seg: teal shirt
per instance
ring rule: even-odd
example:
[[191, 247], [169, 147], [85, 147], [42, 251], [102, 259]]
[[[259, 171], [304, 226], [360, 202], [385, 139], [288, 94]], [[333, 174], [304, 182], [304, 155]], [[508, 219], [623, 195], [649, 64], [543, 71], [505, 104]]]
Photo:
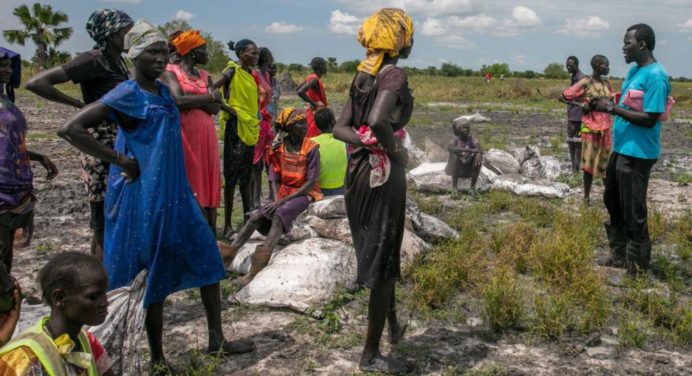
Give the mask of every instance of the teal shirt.
[[[622, 85], [619, 106], [630, 109], [622, 103], [629, 89], [640, 90], [644, 92], [643, 105], [643, 112], [652, 113], [664, 113], [666, 101], [671, 92], [671, 87], [668, 74], [664, 67], [660, 63], [656, 62], [643, 67], [635, 66], [630, 69], [625, 80]], [[613, 128], [613, 152], [642, 159], [658, 159], [660, 155], [660, 142], [661, 120], [657, 121], [654, 127], [648, 128], [636, 125], [619, 116], [615, 116]]]

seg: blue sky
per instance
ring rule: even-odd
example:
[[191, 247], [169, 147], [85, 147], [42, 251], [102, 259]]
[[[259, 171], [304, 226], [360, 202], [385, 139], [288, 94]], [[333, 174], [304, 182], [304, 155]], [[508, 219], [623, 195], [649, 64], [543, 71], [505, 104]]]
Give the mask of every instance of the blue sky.
[[[612, 75], [623, 76], [627, 70], [621, 51], [623, 35], [628, 26], [641, 22], [649, 23], [657, 33], [656, 57], [665, 65], [672, 76], [692, 76], [692, 0], [567, 1], [559, 0], [285, 0], [180, 1], [175, 0], [59, 0], [43, 1], [68, 14], [75, 31], [73, 37], [60, 47], [70, 52], [85, 51], [93, 45], [84, 28], [85, 21], [93, 10], [106, 7], [122, 9], [136, 19], [141, 18], [160, 24], [177, 17], [185, 19], [195, 28], [210, 32], [221, 41], [248, 38], [271, 49], [278, 62], [307, 64], [313, 56], [335, 57], [340, 61], [362, 58], [364, 52], [353, 36], [360, 21], [374, 10], [386, 6], [401, 7], [411, 14], [416, 25], [415, 44], [412, 56], [403, 64], [422, 67], [448, 62], [467, 68], [479, 69], [480, 65], [507, 62], [512, 70], [529, 70], [542, 71], [549, 62], [564, 62], [567, 55], [577, 55], [582, 62], [581, 69], [589, 73], [588, 61], [595, 54], [604, 54], [610, 58]], [[9, 10], [20, 4], [30, 4], [34, 1], [2, 0], [4, 12], [0, 14], [0, 29], [18, 28], [19, 23]], [[25, 47], [7, 46], [18, 50], [27, 58], [33, 55], [33, 44]]]

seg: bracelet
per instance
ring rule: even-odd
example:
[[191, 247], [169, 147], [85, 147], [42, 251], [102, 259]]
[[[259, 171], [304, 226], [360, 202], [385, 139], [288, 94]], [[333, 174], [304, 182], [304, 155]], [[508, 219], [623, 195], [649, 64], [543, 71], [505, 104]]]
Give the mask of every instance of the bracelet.
[[110, 163], [113, 164], [117, 164], [118, 161], [120, 157], [120, 153], [116, 151], [115, 157], [111, 159]]

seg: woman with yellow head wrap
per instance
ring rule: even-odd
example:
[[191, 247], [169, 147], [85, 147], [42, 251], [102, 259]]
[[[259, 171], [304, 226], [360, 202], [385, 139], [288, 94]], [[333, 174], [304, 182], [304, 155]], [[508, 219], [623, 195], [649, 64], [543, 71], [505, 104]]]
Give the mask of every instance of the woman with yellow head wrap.
[[404, 232], [406, 193], [405, 167], [408, 159], [406, 152], [401, 145], [406, 134], [403, 128], [410, 118], [413, 106], [413, 99], [409, 90], [406, 72], [396, 66], [398, 60], [407, 58], [411, 51], [413, 40], [413, 24], [411, 18], [401, 9], [382, 9], [365, 20], [358, 33], [358, 40], [367, 50], [367, 57], [359, 67], [351, 88], [349, 98], [341, 113], [333, 133], [336, 138], [350, 144], [352, 150], [346, 186], [345, 203], [358, 262], [357, 283], [371, 289], [368, 317], [368, 333], [359, 365], [360, 369], [367, 372], [399, 373], [408, 371], [408, 366], [399, 360], [380, 354], [379, 345], [386, 320], [389, 325], [389, 341], [396, 344], [404, 335], [406, 325], [399, 325], [396, 313], [394, 295], [395, 280], [400, 276], [400, 249]]
[[249, 273], [233, 282], [236, 285], [243, 286], [249, 283], [259, 271], [267, 265], [273, 251], [282, 235], [291, 229], [293, 221], [308, 207], [311, 202], [320, 200], [322, 196], [319, 186], [319, 145], [314, 141], [306, 137], [307, 123], [304, 111], [288, 107], [280, 112], [274, 122], [280, 133], [275, 141], [270, 154], [269, 181], [276, 200], [253, 212], [232, 243], [222, 247], [222, 256], [227, 266], [231, 263], [239, 250], [249, 239], [255, 229], [266, 236], [264, 243], [256, 247]]
[[216, 227], [217, 210], [221, 201], [221, 172], [218, 143], [213, 115], [219, 113], [222, 96], [220, 92], [213, 92], [210, 73], [196, 66], [208, 64], [208, 57], [206, 41], [197, 30], [186, 30], [171, 40], [181, 60], [176, 64], [168, 64], [161, 80], [168, 85], [180, 111], [183, 145], [187, 177], [196, 198], [211, 228], [215, 231]]
[[359, 71], [375, 76], [379, 71], [386, 56], [392, 58], [397, 57], [402, 49], [408, 47], [412, 47], [414, 27], [412, 19], [402, 9], [386, 8], [375, 13], [366, 19], [358, 31], [357, 38], [361, 45], [367, 49], [366, 58], [358, 67]]

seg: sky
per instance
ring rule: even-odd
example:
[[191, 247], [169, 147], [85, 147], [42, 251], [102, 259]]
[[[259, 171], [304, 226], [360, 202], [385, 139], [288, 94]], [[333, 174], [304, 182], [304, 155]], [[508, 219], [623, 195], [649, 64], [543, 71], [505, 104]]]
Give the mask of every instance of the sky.
[[[313, 56], [336, 57], [338, 62], [364, 58], [364, 51], [355, 38], [356, 30], [363, 19], [381, 7], [396, 7], [404, 9], [412, 16], [416, 27], [413, 52], [401, 65], [423, 67], [452, 63], [464, 68], [479, 69], [483, 64], [508, 63], [511, 70], [522, 71], [528, 70], [541, 71], [551, 62], [564, 63], [567, 56], [576, 55], [582, 63], [580, 67], [587, 75], [591, 70], [588, 63], [594, 54], [609, 56], [612, 76], [624, 76], [629, 68], [624, 61], [621, 49], [625, 29], [635, 23], [648, 23], [656, 32], [655, 56], [667, 69], [670, 75], [692, 77], [692, 0], [630, 0], [626, 1], [554, 0], [243, 0], [212, 1], [208, 0], [57, 0], [42, 2], [68, 14], [75, 34], [59, 48], [73, 53], [87, 50], [93, 46], [84, 26], [92, 11], [102, 8], [114, 8], [124, 10], [134, 19], [142, 18], [159, 25], [173, 19], [184, 19], [194, 28], [209, 32], [220, 41], [251, 39], [261, 46], [270, 47], [277, 62], [307, 64]], [[21, 4], [30, 4], [35, 1], [1, 0], [3, 10], [0, 14], [0, 30], [20, 28], [18, 20], [9, 10]], [[35, 46], [10, 46], [1, 38], [0, 44], [19, 51], [26, 60], [33, 56]]]

